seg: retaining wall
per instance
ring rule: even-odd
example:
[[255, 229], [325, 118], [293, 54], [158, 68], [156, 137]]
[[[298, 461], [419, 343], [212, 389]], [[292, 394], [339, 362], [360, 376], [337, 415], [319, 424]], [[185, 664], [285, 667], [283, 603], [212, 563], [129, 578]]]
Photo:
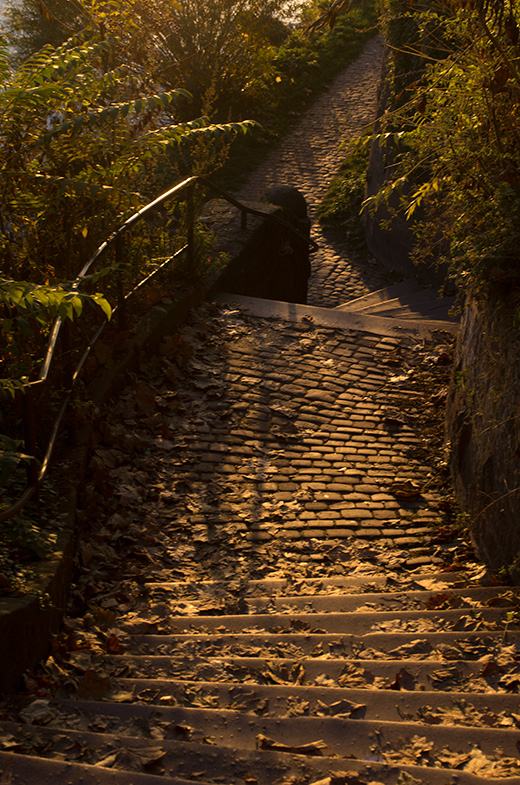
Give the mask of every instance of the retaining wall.
[[452, 382], [447, 404], [446, 431], [450, 453], [450, 463], [456, 496], [470, 516], [471, 533], [479, 554], [493, 569], [509, 564], [515, 581], [520, 578], [520, 332], [516, 311], [494, 302], [480, 303], [469, 297], [463, 315]]

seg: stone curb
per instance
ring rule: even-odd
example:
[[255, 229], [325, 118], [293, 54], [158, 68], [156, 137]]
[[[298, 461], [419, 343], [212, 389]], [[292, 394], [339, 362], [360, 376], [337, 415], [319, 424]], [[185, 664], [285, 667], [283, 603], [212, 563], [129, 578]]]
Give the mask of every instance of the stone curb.
[[432, 332], [439, 331], [457, 334], [460, 328], [458, 323], [450, 321], [400, 319], [368, 315], [356, 311], [348, 312], [344, 310], [334, 309], [276, 301], [230, 294], [220, 294], [216, 297], [219, 301], [237, 305], [244, 311], [251, 315], [266, 318], [275, 318], [293, 322], [306, 321], [311, 321], [317, 325], [362, 332], [391, 337], [406, 337], [421, 338], [429, 336]]

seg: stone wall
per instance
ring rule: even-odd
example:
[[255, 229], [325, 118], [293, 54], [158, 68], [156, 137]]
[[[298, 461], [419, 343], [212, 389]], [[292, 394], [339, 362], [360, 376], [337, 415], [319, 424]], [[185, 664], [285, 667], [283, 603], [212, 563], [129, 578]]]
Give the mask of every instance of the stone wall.
[[472, 537], [480, 555], [493, 568], [511, 564], [513, 576], [520, 577], [520, 331], [515, 311], [493, 302], [482, 304], [468, 298], [462, 321], [453, 380], [448, 398], [446, 431], [450, 444], [450, 460], [456, 495], [470, 516]]
[[[417, 270], [411, 260], [411, 253], [414, 241], [413, 233], [410, 225], [406, 220], [402, 210], [399, 210], [398, 197], [393, 197], [388, 204], [380, 204], [374, 212], [365, 212], [363, 217], [366, 242], [370, 251], [386, 268], [397, 271], [406, 276], [412, 276], [417, 275]], [[388, 145], [380, 145], [376, 140], [372, 145], [370, 154], [365, 197], [367, 198], [375, 195], [390, 177], [391, 167], [395, 157], [395, 151], [390, 150]]]

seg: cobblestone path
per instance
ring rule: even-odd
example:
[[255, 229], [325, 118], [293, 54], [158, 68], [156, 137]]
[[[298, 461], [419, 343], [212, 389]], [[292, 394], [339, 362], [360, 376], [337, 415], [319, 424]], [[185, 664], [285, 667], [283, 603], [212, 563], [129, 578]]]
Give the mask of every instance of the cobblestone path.
[[117, 405], [101, 418], [83, 502], [84, 536], [78, 552], [77, 575], [63, 631], [37, 675], [27, 678], [28, 693], [0, 707], [0, 783], [34, 785], [53, 781], [75, 785], [355, 785], [520, 785], [518, 742], [519, 639], [516, 594], [484, 571], [450, 522], [438, 467], [438, 439], [451, 355], [450, 336], [439, 333], [426, 340], [414, 323], [404, 335], [397, 329], [359, 331], [343, 326], [320, 325], [320, 310], [306, 306], [267, 318], [254, 314], [254, 301], [209, 303], [195, 310], [180, 331], [166, 337], [158, 350], [129, 381]]
[[[358, 59], [342, 72], [300, 121], [296, 129], [282, 140], [241, 189], [237, 196], [244, 199], [259, 199], [270, 185], [279, 184], [293, 185], [302, 191], [309, 207], [309, 215], [312, 221], [319, 205], [345, 157], [345, 150], [340, 148], [341, 143], [357, 137], [362, 129], [375, 119], [377, 94], [381, 73], [383, 40], [376, 36], [366, 47]], [[361, 267], [350, 257], [348, 247], [333, 233], [322, 230], [318, 223], [314, 221], [311, 234], [320, 247], [312, 257], [312, 273], [309, 285], [309, 305], [333, 307], [385, 285], [388, 281], [388, 274], [376, 264]]]
[[9, 785], [382, 785], [520, 785], [519, 729], [520, 653], [518, 594], [481, 565], [461, 533], [450, 498], [441, 446], [443, 413], [452, 359], [453, 323], [401, 318], [393, 300], [370, 299], [364, 313], [223, 295], [193, 310], [183, 326], [168, 334], [126, 383], [117, 402], [99, 414], [86, 486], [81, 501], [82, 537], [78, 547], [75, 579], [62, 631], [38, 672], [26, 675], [24, 692], [0, 704], [0, 783]]

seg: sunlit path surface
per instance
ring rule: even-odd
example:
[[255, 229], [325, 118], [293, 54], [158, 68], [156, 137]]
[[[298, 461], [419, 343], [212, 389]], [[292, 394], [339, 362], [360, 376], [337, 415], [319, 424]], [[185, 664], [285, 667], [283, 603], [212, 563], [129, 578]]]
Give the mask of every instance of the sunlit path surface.
[[[365, 48], [361, 56], [343, 71], [301, 119], [294, 131], [286, 136], [252, 175], [237, 195], [244, 199], [258, 199], [272, 184], [287, 184], [299, 188], [307, 200], [310, 218], [315, 219], [316, 210], [345, 157], [345, 148], [340, 145], [358, 137], [361, 131], [375, 119], [383, 53], [383, 40], [376, 36]], [[375, 264], [361, 266], [350, 254], [348, 247], [342, 240], [325, 231], [314, 220], [311, 233], [320, 248], [312, 257], [312, 273], [310, 281], [308, 302], [313, 305], [332, 307], [385, 285], [389, 276]]]

